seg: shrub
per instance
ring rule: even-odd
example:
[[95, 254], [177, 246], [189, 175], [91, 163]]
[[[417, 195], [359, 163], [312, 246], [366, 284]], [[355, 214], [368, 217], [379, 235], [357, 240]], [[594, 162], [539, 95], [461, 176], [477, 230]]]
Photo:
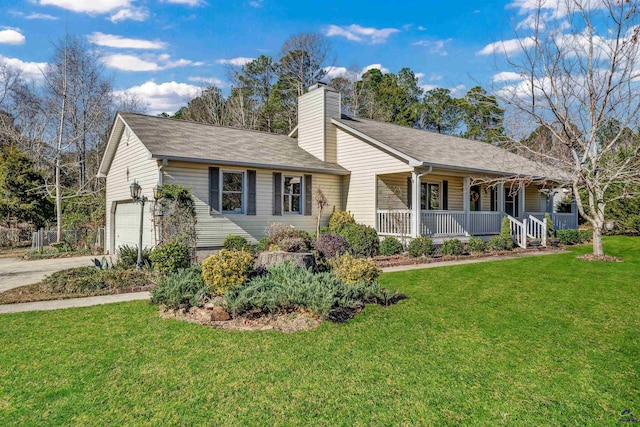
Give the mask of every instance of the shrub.
[[339, 234], [343, 236], [349, 245], [349, 252], [356, 257], [372, 257], [378, 254], [380, 242], [376, 230], [369, 226], [362, 224], [346, 224]]
[[349, 224], [355, 224], [355, 220], [351, 213], [347, 211], [343, 211], [337, 210], [332, 213], [329, 219], [329, 232], [335, 234], [340, 234], [344, 227]]
[[555, 233], [553, 222], [553, 221], [549, 213], [545, 213], [545, 218], [547, 222], [547, 237], [554, 237]]
[[449, 239], [443, 241], [441, 248], [441, 253], [444, 255], [462, 255], [464, 250], [464, 245], [461, 240], [457, 239]]
[[591, 241], [593, 237], [593, 230], [591, 229], [582, 229], [578, 230], [579, 239], [580, 243]]
[[225, 291], [239, 287], [244, 283], [253, 266], [254, 262], [253, 255], [248, 252], [223, 249], [216, 254], [212, 255], [203, 261], [202, 266], [202, 276], [205, 284], [211, 293], [217, 295], [222, 295]]
[[512, 248], [513, 244], [511, 237], [507, 238], [500, 235], [493, 236], [487, 243], [485, 247], [489, 250], [500, 251], [507, 250]]
[[349, 285], [362, 282], [369, 285], [376, 281], [381, 271], [377, 267], [373, 261], [365, 259], [354, 258], [348, 253], [329, 261], [332, 273], [344, 283]]
[[52, 293], [82, 293], [84, 294], [130, 287], [138, 287], [152, 285], [155, 280], [155, 276], [150, 271], [124, 270], [98, 270], [94, 267], [81, 267], [58, 271], [45, 278], [41, 283]]
[[225, 239], [223, 246], [224, 249], [233, 250], [242, 250], [248, 243], [247, 239], [241, 236], [235, 235], [228, 235]]
[[433, 253], [433, 243], [431, 238], [422, 236], [411, 240], [407, 248], [409, 255], [413, 257], [426, 256], [431, 256]]
[[307, 251], [309, 246], [307, 241], [301, 237], [288, 237], [281, 240], [278, 245], [283, 251], [290, 252], [302, 252]]
[[348, 251], [348, 244], [344, 237], [334, 234], [326, 233], [328, 234], [321, 234], [317, 239], [315, 245], [316, 250], [321, 258], [330, 259], [342, 255]]
[[269, 238], [265, 237], [262, 237], [255, 246], [256, 253], [257, 252], [261, 252], [267, 249], [269, 244]]
[[249, 312], [272, 313], [286, 312], [298, 309], [308, 310], [316, 315], [333, 320], [346, 320], [367, 303], [377, 303], [387, 305], [403, 297], [402, 295], [382, 289], [377, 282], [369, 286], [363, 283], [347, 286], [334, 276], [328, 273], [315, 274], [290, 262], [269, 267], [267, 274], [256, 278], [243, 287], [225, 293], [225, 299], [226, 309], [234, 316]]
[[207, 290], [202, 279], [201, 266], [197, 264], [189, 268], [181, 269], [176, 272], [171, 272], [166, 276], [159, 279], [157, 285], [150, 290], [152, 303], [159, 304], [171, 309], [177, 309], [183, 307], [188, 309], [193, 306], [199, 306], [202, 296]]
[[396, 237], [389, 236], [384, 239], [380, 244], [380, 253], [383, 255], [396, 255], [402, 253], [403, 247], [400, 241]]
[[190, 266], [191, 258], [189, 250], [185, 244], [179, 241], [174, 241], [155, 247], [151, 254], [150, 258], [153, 268], [164, 273], [174, 272], [180, 269], [188, 268]]
[[470, 237], [467, 246], [470, 253], [481, 253], [485, 251], [485, 245], [484, 241], [480, 238], [476, 237]]
[[276, 245], [281, 246], [282, 240], [290, 238], [299, 238], [304, 240], [306, 246], [303, 250], [308, 250], [311, 245], [311, 239], [309, 233], [297, 229], [293, 226], [281, 223], [271, 223], [264, 232], [268, 238], [269, 245]]
[[[118, 267], [127, 268], [135, 268], [137, 264], [138, 252], [137, 246], [131, 245], [122, 245], [117, 248], [118, 260]], [[151, 256], [151, 250], [145, 247], [142, 251], [142, 262], [144, 267], [149, 268], [151, 265], [150, 254]]]
[[556, 235], [559, 240], [559, 242], [565, 245], [571, 245], [575, 244], [580, 243], [580, 236], [578, 230], [569, 229], [571, 230], [557, 230]]
[[511, 232], [511, 228], [509, 218], [505, 216], [502, 220], [501, 227], [501, 231], [499, 235], [505, 243], [505, 249], [508, 250], [513, 248], [513, 238]]

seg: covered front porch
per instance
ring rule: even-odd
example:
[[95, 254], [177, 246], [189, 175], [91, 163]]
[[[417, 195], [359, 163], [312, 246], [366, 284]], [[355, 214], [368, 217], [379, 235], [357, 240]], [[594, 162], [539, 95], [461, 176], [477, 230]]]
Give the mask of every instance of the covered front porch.
[[472, 184], [473, 176], [431, 169], [427, 171], [414, 171], [410, 173], [381, 174], [376, 176], [376, 227], [379, 234], [385, 236], [407, 237], [428, 236], [438, 239], [457, 237], [463, 239], [470, 236], [492, 236], [500, 233], [502, 220], [505, 216], [509, 218], [514, 240], [521, 246], [526, 246], [526, 238], [546, 239], [546, 226], [545, 213], [549, 212], [556, 230], [577, 228], [577, 212], [574, 205], [561, 206], [552, 192], [544, 191], [536, 185], [513, 187], [501, 183], [491, 186], [484, 184]]

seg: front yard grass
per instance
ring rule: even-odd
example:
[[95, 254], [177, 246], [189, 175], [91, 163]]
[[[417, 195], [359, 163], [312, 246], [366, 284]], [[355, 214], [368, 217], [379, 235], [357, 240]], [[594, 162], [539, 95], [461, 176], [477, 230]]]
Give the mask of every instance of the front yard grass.
[[0, 316], [0, 425], [488, 425], [617, 425], [625, 408], [640, 418], [640, 238], [612, 237], [606, 239], [605, 251], [626, 260], [622, 263], [583, 262], [574, 257], [590, 250], [589, 246], [575, 247], [567, 254], [383, 274], [380, 285], [405, 293], [410, 298], [388, 308], [370, 305], [347, 324], [324, 323], [316, 330], [287, 334], [269, 331], [232, 333], [159, 317], [155, 306], [139, 302], [48, 312], [33, 312]]

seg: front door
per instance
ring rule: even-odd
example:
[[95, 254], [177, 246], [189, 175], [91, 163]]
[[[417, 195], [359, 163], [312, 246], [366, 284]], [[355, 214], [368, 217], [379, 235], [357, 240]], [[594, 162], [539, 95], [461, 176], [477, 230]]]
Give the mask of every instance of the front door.
[[519, 196], [518, 192], [513, 190], [514, 189], [504, 188], [505, 194], [504, 198], [505, 202], [505, 212], [509, 215], [515, 218], [519, 218]]

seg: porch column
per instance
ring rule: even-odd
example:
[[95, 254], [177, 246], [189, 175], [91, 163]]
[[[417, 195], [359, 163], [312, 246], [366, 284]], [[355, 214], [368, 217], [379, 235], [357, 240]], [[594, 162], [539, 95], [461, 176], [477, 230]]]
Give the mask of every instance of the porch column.
[[412, 228], [412, 237], [419, 237], [421, 233], [421, 205], [420, 182], [420, 176], [415, 169], [412, 172], [412, 222], [411, 220]]
[[505, 201], [504, 184], [505, 183], [501, 182], [497, 184], [497, 210], [500, 212], [505, 212]]
[[466, 235], [469, 235], [470, 223], [470, 181], [471, 181], [469, 176], [465, 176], [463, 179], [463, 209], [465, 213], [465, 223], [464, 227]]
[[521, 184], [518, 190], [519, 198], [519, 212], [520, 218], [525, 218], [525, 198], [526, 188], [524, 184]]

